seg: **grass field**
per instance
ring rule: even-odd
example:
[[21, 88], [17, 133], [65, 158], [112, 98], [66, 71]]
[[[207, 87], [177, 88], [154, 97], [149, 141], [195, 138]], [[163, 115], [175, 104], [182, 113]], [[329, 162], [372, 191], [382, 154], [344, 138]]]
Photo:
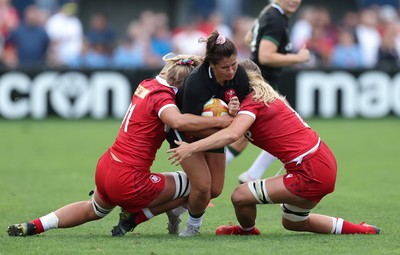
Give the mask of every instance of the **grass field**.
[[[110, 230], [117, 221], [119, 210], [115, 210], [103, 220], [86, 224], [75, 228], [53, 230], [37, 236], [24, 238], [12, 238], [7, 236], [6, 229], [9, 224], [24, 222], [43, 215], [71, 202], [89, 199], [88, 192], [93, 188], [95, 164], [101, 155], [115, 139], [120, 122], [115, 120], [96, 121], [92, 120], [67, 121], [62, 119], [12, 121], [0, 120], [0, 254], [184, 254], [325, 254], [400, 254], [399, 197], [400, 119], [395, 117], [376, 120], [353, 120], [335, 119], [331, 120], [309, 119], [308, 123], [332, 149], [337, 158], [339, 169], [336, 190], [321, 201], [314, 212], [341, 217], [354, 222], [364, 221], [379, 226], [382, 230], [380, 236], [365, 236], [361, 235], [341, 236], [288, 232], [280, 226], [281, 211], [278, 205], [259, 206], [257, 224], [262, 234], [256, 237], [236, 236], [221, 237], [214, 234], [215, 228], [230, 221], [236, 222], [229, 196], [237, 184], [237, 176], [250, 165], [260, 150], [250, 147], [228, 167], [224, 190], [221, 196], [213, 201], [215, 206], [208, 209], [201, 229], [202, 235], [186, 239], [168, 235], [166, 228], [167, 216], [161, 215], [139, 226], [131, 233], [122, 238], [112, 238]], [[167, 146], [164, 144], [153, 167], [153, 171], [176, 171], [176, 167], [171, 166], [167, 160]], [[266, 176], [275, 174], [280, 166], [277, 162], [267, 171]]]

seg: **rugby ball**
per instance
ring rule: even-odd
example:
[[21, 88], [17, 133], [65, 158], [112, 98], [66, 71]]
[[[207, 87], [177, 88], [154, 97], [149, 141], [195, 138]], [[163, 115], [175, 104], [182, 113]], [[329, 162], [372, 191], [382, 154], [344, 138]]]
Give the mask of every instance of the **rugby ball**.
[[216, 116], [224, 116], [229, 114], [228, 111], [228, 105], [222, 100], [218, 98], [211, 98], [211, 99], [207, 101], [204, 105], [202, 115], [203, 116], [211, 117]]

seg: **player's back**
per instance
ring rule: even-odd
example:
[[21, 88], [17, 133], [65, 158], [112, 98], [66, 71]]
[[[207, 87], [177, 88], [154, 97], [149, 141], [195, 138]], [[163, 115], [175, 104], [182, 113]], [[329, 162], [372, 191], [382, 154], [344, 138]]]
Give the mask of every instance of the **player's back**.
[[121, 125], [119, 133], [114, 143], [110, 149], [119, 159], [125, 163], [141, 168], [147, 168], [151, 166], [155, 158], [156, 153], [162, 144], [166, 135], [164, 125], [159, 116], [159, 112], [167, 105], [174, 105], [175, 96], [171, 87], [164, 86], [155, 79], [148, 79], [139, 84], [134, 94], [130, 105]]

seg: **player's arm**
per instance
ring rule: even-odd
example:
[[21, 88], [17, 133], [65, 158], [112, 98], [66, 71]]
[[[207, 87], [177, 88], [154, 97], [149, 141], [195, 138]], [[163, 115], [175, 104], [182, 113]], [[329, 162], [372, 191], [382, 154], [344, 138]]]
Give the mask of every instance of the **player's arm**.
[[234, 142], [244, 135], [245, 133], [253, 123], [255, 119], [251, 116], [246, 114], [240, 114], [235, 117], [232, 123], [229, 127], [223, 129], [206, 138], [197, 141], [189, 144], [185, 142], [174, 141], [179, 147], [168, 150], [167, 152], [173, 154], [167, 159], [172, 160], [171, 164], [178, 163], [189, 157], [196, 152], [209, 150], [223, 147]]
[[196, 131], [203, 130], [211, 128], [223, 128], [227, 127], [231, 123], [233, 118], [229, 116], [215, 117], [211, 118], [203, 117], [191, 114], [182, 114], [176, 106], [170, 106], [172, 107], [167, 107], [163, 110], [162, 110], [160, 114], [160, 118], [163, 123], [167, 125], [173, 129], [180, 131]]
[[259, 46], [258, 57], [260, 64], [263, 65], [277, 67], [282, 67], [295, 64], [301, 63], [305, 61], [309, 58], [309, 54], [307, 49], [303, 49], [298, 52], [300, 53], [294, 54], [292, 53], [284, 54], [277, 52], [278, 47], [273, 40], [267, 39], [262, 39]]

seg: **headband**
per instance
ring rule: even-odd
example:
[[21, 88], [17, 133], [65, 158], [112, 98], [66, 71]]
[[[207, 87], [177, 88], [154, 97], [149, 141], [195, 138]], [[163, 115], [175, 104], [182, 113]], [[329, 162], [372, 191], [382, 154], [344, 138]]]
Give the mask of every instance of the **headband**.
[[221, 34], [219, 34], [216, 40], [216, 44], [220, 44], [221, 45], [225, 43], [226, 41], [226, 37]]
[[195, 62], [191, 59], [187, 58], [183, 59], [185, 58], [183, 58], [179, 59], [176, 63], [176, 65], [193, 65], [194, 63]]

